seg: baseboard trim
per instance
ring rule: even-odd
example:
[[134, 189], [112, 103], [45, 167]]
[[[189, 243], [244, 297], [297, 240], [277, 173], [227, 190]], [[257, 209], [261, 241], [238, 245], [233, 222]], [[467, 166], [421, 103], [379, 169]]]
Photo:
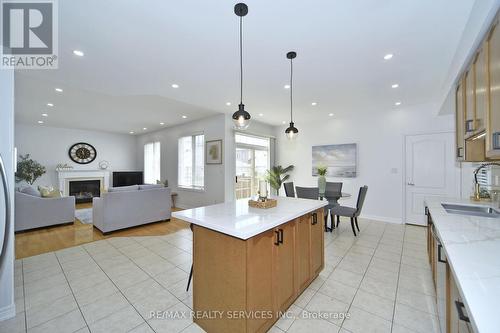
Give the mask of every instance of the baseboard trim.
[[403, 224], [403, 222], [401, 218], [388, 217], [372, 215], [366, 215], [362, 214], [360, 217], [361, 218], [383, 222], [391, 223], [396, 224]]
[[2, 308], [0, 308], [0, 321], [6, 320], [11, 318], [15, 317], [16, 313], [15, 303], [13, 303], [9, 305]]

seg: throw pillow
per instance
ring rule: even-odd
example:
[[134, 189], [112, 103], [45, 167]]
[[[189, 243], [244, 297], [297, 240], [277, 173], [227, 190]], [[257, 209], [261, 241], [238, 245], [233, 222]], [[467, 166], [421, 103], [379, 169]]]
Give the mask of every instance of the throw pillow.
[[41, 192], [36, 189], [30, 186], [26, 186], [19, 191], [22, 193], [27, 194], [32, 196], [41, 197]]
[[60, 191], [52, 186], [45, 187], [43, 186], [39, 186], [38, 188], [40, 192], [42, 198], [57, 198], [61, 197]]

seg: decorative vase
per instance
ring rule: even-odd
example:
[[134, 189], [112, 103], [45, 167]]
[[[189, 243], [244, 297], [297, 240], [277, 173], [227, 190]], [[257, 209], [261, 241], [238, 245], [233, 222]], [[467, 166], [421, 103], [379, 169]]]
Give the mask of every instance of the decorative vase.
[[324, 194], [326, 189], [326, 177], [324, 175], [320, 175], [319, 177], [318, 175], [318, 184], [319, 192], [320, 194]]

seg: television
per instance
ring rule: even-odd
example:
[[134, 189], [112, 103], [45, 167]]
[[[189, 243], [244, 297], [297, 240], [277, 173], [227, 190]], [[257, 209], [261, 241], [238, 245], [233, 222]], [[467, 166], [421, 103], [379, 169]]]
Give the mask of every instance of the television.
[[132, 185], [138, 185], [143, 184], [143, 172], [141, 171], [136, 171], [134, 172], [113, 172], [113, 187], [127, 186]]

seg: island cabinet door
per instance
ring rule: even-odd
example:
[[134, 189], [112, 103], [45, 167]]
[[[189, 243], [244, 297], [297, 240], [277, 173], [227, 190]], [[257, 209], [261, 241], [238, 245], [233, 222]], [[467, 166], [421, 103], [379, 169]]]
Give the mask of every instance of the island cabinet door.
[[316, 277], [320, 273], [323, 268], [324, 264], [324, 236], [323, 225], [321, 222], [323, 219], [323, 208], [312, 213], [310, 219], [309, 223], [311, 231], [310, 230], [311, 243], [311, 272], [312, 278]]
[[295, 298], [294, 270], [295, 260], [295, 224], [295, 220], [282, 225], [275, 229], [278, 239], [274, 247], [274, 292], [275, 307], [276, 311], [285, 311], [291, 304]]
[[308, 285], [310, 281], [311, 273], [311, 249], [310, 245], [311, 235], [311, 227], [310, 223], [311, 219], [310, 214], [307, 214], [297, 219], [296, 246], [297, 265], [296, 272], [296, 288], [300, 294]]

